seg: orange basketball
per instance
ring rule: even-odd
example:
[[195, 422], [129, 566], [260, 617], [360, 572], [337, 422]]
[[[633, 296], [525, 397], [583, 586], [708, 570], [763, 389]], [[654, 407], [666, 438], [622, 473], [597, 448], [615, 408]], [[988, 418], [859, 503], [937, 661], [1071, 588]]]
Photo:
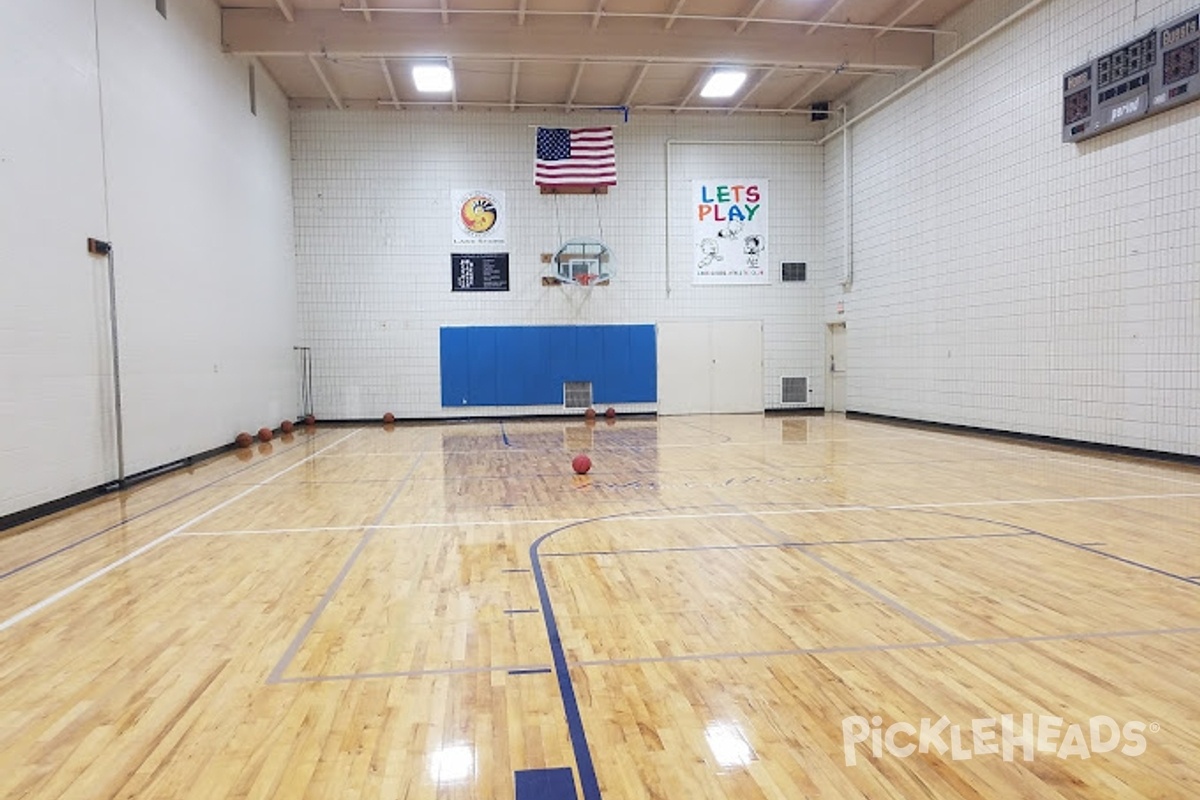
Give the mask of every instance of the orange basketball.
[[608, 407], [605, 412], [605, 416], [608, 418], [615, 418], [616, 412], [613, 407]]
[[316, 421], [315, 417], [309, 413], [304, 419], [305, 425], [310, 426], [315, 425]]
[[280, 427], [281, 431], [285, 434], [293, 432], [294, 427], [294, 423], [290, 420], [285, 420], [281, 422]]
[[383, 422], [386, 424], [391, 424], [395, 422], [395, 418], [394, 413], [388, 412], [383, 415]]
[[240, 448], [248, 448], [253, 441], [253, 437], [247, 432], [240, 432], [235, 439], [235, 444]]
[[589, 471], [592, 465], [590, 458], [587, 455], [582, 454], [575, 456], [572, 462], [572, 466], [575, 472], [580, 475], [585, 474]]
[[588, 419], [594, 419], [596, 415], [595, 409], [589, 407], [585, 412], [585, 417]]
[[258, 439], [262, 442], [269, 442], [273, 437], [273, 432], [270, 428], [264, 427], [258, 431]]

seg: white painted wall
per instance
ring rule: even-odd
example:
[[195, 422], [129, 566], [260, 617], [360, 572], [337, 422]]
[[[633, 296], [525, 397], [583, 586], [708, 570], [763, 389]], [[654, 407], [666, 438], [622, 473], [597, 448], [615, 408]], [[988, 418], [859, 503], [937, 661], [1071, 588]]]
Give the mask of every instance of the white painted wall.
[[0, 129], [0, 260], [0, 405], [5, 423], [0, 439], [0, 516], [116, 479], [106, 263], [85, 254], [86, 237], [110, 238], [115, 243], [127, 475], [229, 442], [239, 430], [274, 424], [297, 413], [298, 393], [294, 367], [295, 305], [287, 102], [265, 74], [258, 73], [258, 117], [249, 112], [247, 61], [220, 52], [218, 9], [210, 2], [172, 2], [166, 20], [140, 0], [50, 0], [0, 7], [0, 87], [12, 104]]
[[[844, 302], [849, 352], [848, 403], [850, 410], [1194, 455], [1200, 454], [1200, 225], [1200, 104], [1188, 105], [1079, 145], [1061, 144], [1061, 77], [1067, 70], [1196, 5], [1192, 2], [1095, 3], [1088, 0], [1051, 1], [852, 128], [853, 286], [848, 294], [831, 284], [824, 305], [827, 322], [837, 318], [836, 302]], [[843, 269], [841, 136], [826, 147], [828, 259], [835, 273]], [[984, 4], [976, 3], [959, 22], [981, 30]]]
[[62, 1], [0, 4], [0, 95], [7, 99], [0, 130], [0, 486], [0, 515], [103, 482], [111, 476], [113, 438], [107, 411], [111, 406], [111, 361], [106, 346], [108, 339], [105, 263], [86, 254], [86, 237], [106, 235], [93, 14], [91, 0]]
[[[820, 383], [825, 335], [820, 323], [823, 262], [823, 165], [820, 149], [794, 143], [815, 137], [817, 127], [790, 119], [757, 120], [634, 114], [627, 125], [614, 114], [542, 115], [511, 113], [294, 110], [293, 117], [298, 288], [304, 343], [313, 347], [316, 414], [328, 418], [376, 418], [388, 410], [403, 418], [430, 418], [463, 413], [440, 407], [438, 332], [442, 325], [650, 323], [696, 319], [762, 320], [765, 354], [763, 395], [766, 407], [779, 407], [782, 375], [812, 375]], [[767, 178], [770, 183], [770, 286], [693, 287], [690, 179]], [[507, 199], [511, 289], [508, 293], [454, 293], [450, 292], [451, 191], [465, 187], [504, 191]], [[536, 124], [570, 127], [614, 124], [619, 184], [606, 196], [542, 196], [532, 182]], [[584, 292], [541, 286], [540, 253], [553, 252], [564, 239], [601, 236], [617, 254], [617, 275], [611, 285]], [[809, 262], [809, 282], [780, 284], [779, 262], [786, 259]], [[472, 408], [478, 414], [556, 413], [562, 408]], [[670, 140], [670, 214], [665, 194]], [[712, 140], [764, 142], [757, 144], [717, 144]], [[670, 274], [665, 271], [669, 236]]]

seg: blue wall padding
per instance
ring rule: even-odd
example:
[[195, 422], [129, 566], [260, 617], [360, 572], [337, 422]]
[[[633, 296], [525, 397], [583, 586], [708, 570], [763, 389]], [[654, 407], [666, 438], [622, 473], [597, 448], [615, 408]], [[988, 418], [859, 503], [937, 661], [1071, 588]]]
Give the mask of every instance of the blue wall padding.
[[592, 326], [527, 326], [443, 327], [440, 332], [442, 405], [446, 407], [491, 406], [562, 405], [562, 384], [567, 381], [592, 381], [595, 404], [650, 402], [657, 401], [655, 329], [653, 325], [596, 325]]

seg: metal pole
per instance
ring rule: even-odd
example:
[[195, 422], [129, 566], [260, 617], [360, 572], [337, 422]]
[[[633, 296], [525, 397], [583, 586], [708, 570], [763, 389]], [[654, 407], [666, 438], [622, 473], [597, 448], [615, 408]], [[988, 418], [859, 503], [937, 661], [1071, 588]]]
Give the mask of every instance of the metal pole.
[[118, 472], [118, 484], [125, 484], [125, 466], [123, 432], [123, 419], [120, 368], [115, 269], [113, 250], [110, 244], [107, 255], [111, 341], [113, 372], [114, 406]]

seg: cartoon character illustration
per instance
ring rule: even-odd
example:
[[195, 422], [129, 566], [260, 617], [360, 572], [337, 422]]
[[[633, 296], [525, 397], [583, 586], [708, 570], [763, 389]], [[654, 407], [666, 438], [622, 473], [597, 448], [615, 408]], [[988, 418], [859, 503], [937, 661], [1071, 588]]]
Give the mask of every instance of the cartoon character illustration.
[[697, 265], [701, 269], [709, 267], [714, 261], [722, 261], [724, 257], [719, 254], [717, 241], [711, 238], [706, 238], [701, 241], [699, 246], [703, 257]]
[[765, 244], [761, 235], [756, 234], [745, 237], [743, 250], [746, 257], [747, 265], [751, 267], [758, 267], [759, 255], [765, 248]]
[[732, 220], [723, 228], [717, 232], [718, 237], [724, 239], [737, 239], [744, 226], [743, 222], [739, 220]]

